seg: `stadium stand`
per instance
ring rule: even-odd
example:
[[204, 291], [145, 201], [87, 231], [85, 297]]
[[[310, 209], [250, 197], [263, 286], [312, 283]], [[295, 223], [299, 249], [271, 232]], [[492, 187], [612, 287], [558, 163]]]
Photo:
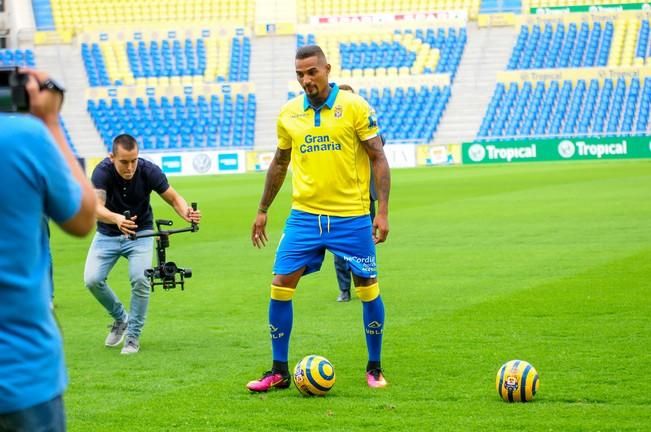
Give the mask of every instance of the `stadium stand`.
[[50, 0], [32, 0], [33, 9], [36, 28], [39, 30], [48, 31], [55, 29], [55, 25]]
[[[228, 147], [251, 148], [254, 143], [254, 136], [256, 105], [256, 97], [252, 90], [236, 90], [234, 85], [223, 85], [199, 95], [182, 95], [186, 89], [178, 89], [176, 96], [138, 96], [134, 98], [126, 96], [89, 98], [87, 108], [106, 147], [110, 148], [113, 137], [120, 133], [129, 133], [138, 139], [144, 150], [182, 149]], [[163, 94], [168, 94], [176, 89], [170, 88], [166, 89], [156, 88]]]
[[521, 0], [482, 0], [480, 6], [479, 13], [483, 14], [492, 13], [521, 13], [523, 5]]
[[343, 0], [339, 1], [303, 0], [297, 0], [297, 13], [299, 22], [308, 23], [311, 17], [320, 16], [390, 13], [423, 12], [454, 10], [464, 10], [468, 12], [468, 16], [472, 19], [476, 18], [478, 14], [481, 0], [378, 0]]
[[[53, 19], [56, 29], [60, 31], [71, 31], [75, 32], [92, 26], [106, 28], [112, 25], [142, 25], [148, 23], [192, 23], [231, 22], [239, 24], [249, 24], [253, 22], [255, 0], [141, 0], [137, 1], [127, 0], [50, 0]], [[40, 4], [45, 0], [33, 0], [36, 7], [36, 1]]]
[[647, 77], [642, 81], [638, 78], [633, 78], [628, 81], [624, 78], [614, 80], [610, 78], [598, 79], [557, 80], [517, 83], [498, 83], [478, 134], [479, 139], [511, 138], [516, 137], [574, 136], [609, 135], [624, 136], [646, 134], [648, 130], [649, 110], [651, 102], [651, 78]]
[[120, 85], [164, 85], [175, 84], [173, 77], [180, 79], [184, 84], [208, 82], [248, 81], [251, 52], [251, 38], [241, 29], [233, 29], [231, 33], [218, 36], [207, 29], [189, 37], [183, 31], [169, 30], [134, 31], [131, 38], [126, 41], [110, 33], [99, 33], [99, 41], [90, 41], [92, 35], [85, 38], [88, 42], [81, 42], [81, 53], [88, 78], [90, 87]]
[[467, 40], [466, 28], [460, 27], [450, 27], [448, 28], [432, 28], [400, 29], [368, 32], [324, 33], [319, 35], [311, 34], [297, 34], [297, 47], [313, 44], [318, 44], [323, 47], [333, 68], [333, 73], [343, 77], [409, 75], [417, 74], [450, 73], [453, 78], [458, 68]]
[[[29, 49], [22, 50], [20, 49], [0, 49], [0, 67], [28, 67], [32, 68], [36, 67], [35, 55], [33, 50]], [[65, 135], [72, 150], [75, 155], [79, 155], [75, 147], [69, 132], [62, 117], [60, 115], [59, 119]]]
[[[477, 134], [477, 140], [508, 140], [522, 138], [572, 136], [584, 137], [597, 136], [621, 136], [644, 135], [648, 133], [651, 96], [651, 70], [644, 68], [650, 55], [648, 17], [642, 13], [610, 13], [595, 15], [577, 13], [563, 16], [559, 19], [540, 17], [528, 19], [520, 28], [507, 69], [514, 72], [504, 74], [498, 82]], [[535, 5], [550, 6], [577, 5], [578, 2], [539, 2]], [[531, 74], [524, 72], [519, 77], [514, 71], [533, 70]]]
[[20, 49], [0, 49], [0, 66], [6, 66], [35, 67], [35, 56], [33, 50], [29, 49], [22, 50]]
[[610, 48], [615, 27], [611, 20], [603, 24], [599, 22], [578, 24], [573, 22], [566, 25], [562, 22], [556, 23], [534, 24], [530, 26], [522, 25], [508, 65], [508, 70], [521, 69], [531, 69], [605, 66], [608, 64]]

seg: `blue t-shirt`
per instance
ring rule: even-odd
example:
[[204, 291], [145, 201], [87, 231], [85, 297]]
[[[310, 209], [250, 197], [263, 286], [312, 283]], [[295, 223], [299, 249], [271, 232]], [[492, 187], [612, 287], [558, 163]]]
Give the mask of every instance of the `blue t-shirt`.
[[43, 219], [44, 215], [59, 223], [69, 220], [79, 211], [81, 204], [81, 188], [70, 172], [60, 152], [43, 123], [30, 116], [4, 114], [0, 113], [0, 151], [3, 161], [0, 177], [0, 221], [0, 332], [0, 414], [21, 410], [52, 399], [63, 392], [67, 383], [61, 337], [50, 308], [52, 286], [49, 271], [49, 242]]
[[[138, 158], [137, 168], [132, 179], [126, 180], [120, 176], [109, 158], [105, 158], [93, 171], [91, 180], [95, 188], [106, 191], [106, 200], [105, 207], [112, 212], [122, 214], [128, 210], [132, 216], [138, 216], [135, 222], [138, 226], [137, 231], [149, 230], [153, 228], [153, 213], [150, 203], [150, 195], [153, 190], [162, 195], [169, 188], [169, 184], [165, 175], [157, 165], [145, 159]], [[115, 224], [109, 224], [97, 221], [97, 230], [104, 235], [113, 236], [123, 235]]]

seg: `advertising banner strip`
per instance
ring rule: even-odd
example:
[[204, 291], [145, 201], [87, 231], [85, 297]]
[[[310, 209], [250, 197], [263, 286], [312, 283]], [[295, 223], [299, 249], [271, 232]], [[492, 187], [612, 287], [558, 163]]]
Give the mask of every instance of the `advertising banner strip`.
[[551, 14], [574, 13], [584, 13], [588, 12], [592, 13], [603, 12], [643, 11], [651, 10], [651, 5], [648, 3], [624, 3], [620, 4], [602, 4], [584, 5], [562, 6], [536, 7], [530, 8], [530, 14]]
[[534, 83], [541, 81], [548, 83], [552, 81], [557, 81], [561, 82], [567, 80], [571, 81], [575, 83], [579, 80], [589, 81], [592, 79], [597, 79], [601, 82], [606, 79], [616, 80], [622, 78], [628, 82], [633, 78], [637, 78], [642, 81], [646, 78], [651, 76], [651, 66], [627, 66], [625, 67], [602, 67], [573, 69], [569, 68], [549, 69], [536, 69], [498, 72], [497, 77], [497, 81], [503, 83], [519, 83], [530, 82]]
[[246, 159], [244, 150], [234, 150], [230, 151], [196, 151], [174, 152], [152, 153], [141, 153], [139, 156], [154, 163], [160, 167], [166, 175], [178, 175], [182, 176], [201, 175], [221, 174], [242, 173], [246, 171]]
[[651, 137], [645, 136], [643, 137], [613, 137], [554, 139], [535, 139], [516, 141], [475, 142], [463, 143], [462, 148], [462, 160], [464, 164], [512, 163], [519, 162], [557, 161], [572, 160], [599, 160], [651, 158]]

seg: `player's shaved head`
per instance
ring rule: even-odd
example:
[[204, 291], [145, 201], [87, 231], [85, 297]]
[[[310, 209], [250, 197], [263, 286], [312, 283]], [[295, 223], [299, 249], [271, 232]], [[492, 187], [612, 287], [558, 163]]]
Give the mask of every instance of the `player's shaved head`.
[[328, 79], [331, 67], [327, 62], [324, 52], [318, 45], [308, 45], [297, 49], [295, 62], [296, 74], [297, 79], [304, 91], [306, 95], [315, 106], [321, 105], [326, 99], [330, 91]]
[[321, 48], [317, 45], [308, 45], [299, 48], [296, 53], [295, 60], [301, 60], [306, 59], [312, 57], [317, 57], [320, 62], [327, 63], [325, 54]]

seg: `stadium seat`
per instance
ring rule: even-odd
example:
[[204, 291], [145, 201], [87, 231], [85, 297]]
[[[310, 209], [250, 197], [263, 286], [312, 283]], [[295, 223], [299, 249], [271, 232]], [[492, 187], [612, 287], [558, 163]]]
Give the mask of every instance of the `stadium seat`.
[[186, 149], [222, 146], [236, 146], [244, 148], [251, 148], [254, 142], [255, 124], [257, 104], [254, 93], [236, 95], [234, 104], [230, 95], [199, 95], [196, 99], [190, 96], [183, 98], [179, 96], [158, 98], [110, 99], [88, 100], [87, 109], [106, 146], [110, 148], [112, 137], [119, 133], [128, 132], [143, 142], [143, 150]]
[[556, 136], [599, 136], [604, 134], [619, 136], [646, 135], [651, 101], [651, 78], [645, 78], [643, 85], [638, 78], [633, 77], [628, 81], [622, 78], [614, 80], [607, 78], [602, 82], [595, 78], [588, 81], [579, 78], [575, 82], [568, 80], [561, 82], [553, 80], [547, 83], [540, 81], [536, 83], [526, 82], [520, 85], [516, 83], [498, 83], [477, 134], [478, 140], [491, 140], [497, 138], [514, 138]]
[[148, 41], [140, 40], [112, 40], [111, 36], [101, 42], [81, 43], [82, 57], [90, 86], [125, 85], [135, 84], [149, 86], [164, 85], [191, 85], [206, 82], [248, 81], [251, 53], [250, 37], [246, 35], [238, 36], [202, 37], [194, 39], [178, 39], [174, 36], [165, 39]]
[[464, 27], [436, 28], [423, 28], [379, 31], [375, 30], [371, 33], [325, 33], [318, 36], [314, 34], [299, 34], [296, 39], [297, 47], [317, 43], [323, 47], [333, 68], [333, 73], [338, 76], [347, 77], [422, 74], [449, 73], [454, 79], [467, 41], [467, 32]]
[[585, 22], [578, 25], [574, 22], [567, 24], [561, 22], [554, 24], [548, 22], [544, 24], [521, 25], [507, 68], [508, 70], [593, 67], [597, 66], [601, 67], [608, 65], [608, 55], [614, 33], [614, 21], [606, 21], [605, 24], [597, 21], [591, 25]]
[[163, 2], [156, 0], [141, 0], [136, 2], [121, 0], [51, 0], [32, 0], [38, 25], [49, 26], [47, 7], [51, 6], [50, 14], [57, 30], [75, 32], [80, 29], [96, 26], [105, 28], [110, 26], [139, 25], [150, 23], [185, 23], [190, 24], [199, 22], [206, 23], [232, 23], [243, 26], [253, 24], [254, 16], [255, 0], [167, 0]]

